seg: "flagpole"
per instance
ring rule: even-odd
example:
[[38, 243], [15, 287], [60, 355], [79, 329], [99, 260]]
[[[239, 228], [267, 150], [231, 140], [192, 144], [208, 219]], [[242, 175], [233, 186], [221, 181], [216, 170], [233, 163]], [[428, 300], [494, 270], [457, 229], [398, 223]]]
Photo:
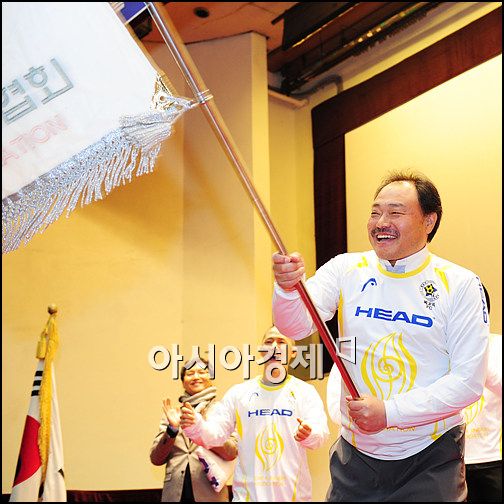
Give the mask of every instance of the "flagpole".
[[[211, 95], [175, 27], [162, 7], [158, 8], [158, 2], [147, 2], [148, 9], [194, 96], [200, 105], [203, 112], [225, 152], [229, 158], [241, 182], [264, 223], [273, 241], [281, 254], [289, 255], [280, 237], [248, 174], [245, 163], [213, 100]], [[303, 282], [299, 282], [296, 286], [302, 300], [309, 312], [328, 351], [339, 370], [343, 380], [353, 398], [358, 398], [359, 394], [337, 352], [336, 346], [325, 323], [320, 316]]]

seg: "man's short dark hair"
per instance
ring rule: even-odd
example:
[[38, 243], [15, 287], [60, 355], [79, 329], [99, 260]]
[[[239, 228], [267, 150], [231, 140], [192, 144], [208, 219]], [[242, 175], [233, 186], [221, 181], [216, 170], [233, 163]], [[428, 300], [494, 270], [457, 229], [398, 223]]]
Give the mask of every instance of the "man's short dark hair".
[[419, 203], [424, 215], [435, 213], [437, 214], [437, 220], [432, 230], [428, 235], [427, 242], [431, 242], [436, 233], [441, 221], [442, 213], [442, 206], [439, 193], [434, 183], [423, 174], [416, 172], [394, 171], [382, 181], [375, 193], [374, 197], [376, 198], [380, 191], [386, 186], [394, 182], [399, 182], [404, 181], [412, 183], [416, 189]]

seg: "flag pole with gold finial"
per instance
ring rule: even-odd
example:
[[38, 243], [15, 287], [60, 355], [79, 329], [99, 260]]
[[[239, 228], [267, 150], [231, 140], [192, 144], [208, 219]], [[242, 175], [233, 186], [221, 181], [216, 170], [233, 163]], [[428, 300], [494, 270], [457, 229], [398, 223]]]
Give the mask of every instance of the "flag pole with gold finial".
[[52, 375], [53, 363], [59, 343], [59, 336], [56, 321], [56, 317], [58, 309], [55, 304], [50, 304], [48, 307], [49, 318], [39, 338], [36, 357], [39, 359], [44, 359], [44, 367], [40, 391], [40, 426], [38, 440], [39, 450], [41, 459], [42, 475], [41, 481], [44, 482], [46, 474], [50, 443], [51, 421], [52, 387]]

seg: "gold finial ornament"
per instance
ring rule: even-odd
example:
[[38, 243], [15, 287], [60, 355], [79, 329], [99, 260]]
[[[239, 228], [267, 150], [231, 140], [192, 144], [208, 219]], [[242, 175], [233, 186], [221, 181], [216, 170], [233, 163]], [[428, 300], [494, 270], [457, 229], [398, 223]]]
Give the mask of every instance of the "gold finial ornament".
[[156, 79], [154, 97], [153, 95], [152, 102], [155, 110], [166, 110], [176, 102], [172, 99], [175, 95], [174, 89], [170, 82], [164, 73], [160, 75], [158, 74]]

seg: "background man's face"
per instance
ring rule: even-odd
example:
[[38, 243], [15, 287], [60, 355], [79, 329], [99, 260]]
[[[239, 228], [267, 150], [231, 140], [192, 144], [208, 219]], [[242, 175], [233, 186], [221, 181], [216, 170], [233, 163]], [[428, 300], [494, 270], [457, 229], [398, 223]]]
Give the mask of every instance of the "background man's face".
[[183, 386], [186, 391], [189, 395], [193, 395], [211, 386], [210, 377], [208, 368], [203, 369], [202, 367], [196, 364], [186, 371], [183, 380]]

